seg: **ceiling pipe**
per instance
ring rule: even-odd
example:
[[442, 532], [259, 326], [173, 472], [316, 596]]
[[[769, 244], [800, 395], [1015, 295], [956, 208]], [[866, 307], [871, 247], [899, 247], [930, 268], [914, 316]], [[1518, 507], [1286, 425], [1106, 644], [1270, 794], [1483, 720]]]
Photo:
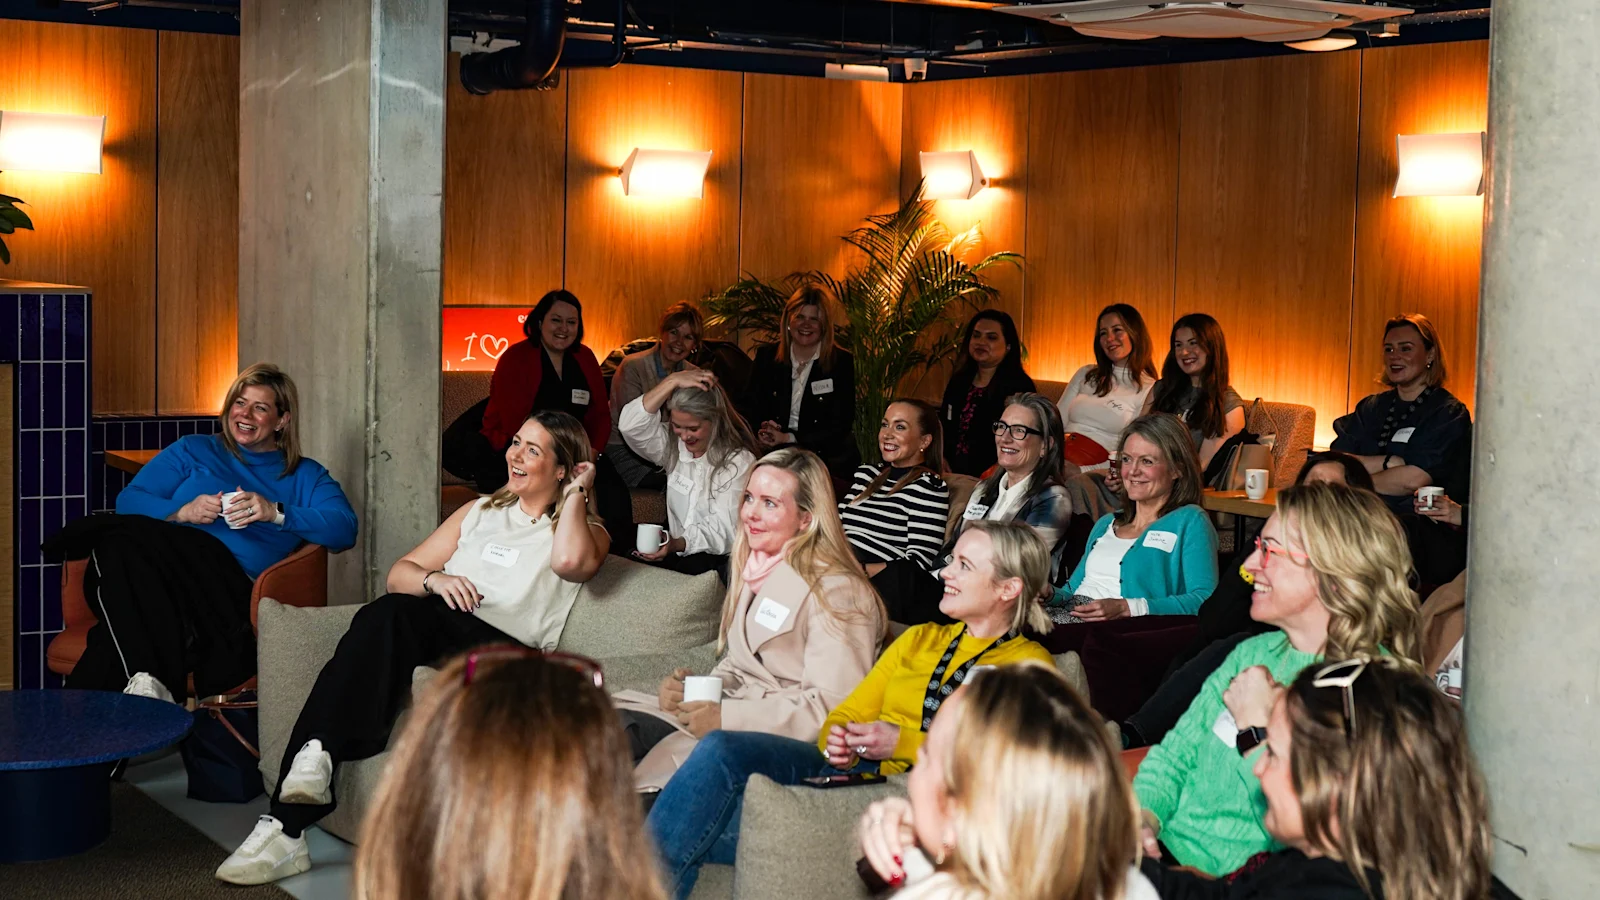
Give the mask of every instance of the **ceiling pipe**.
[[601, 60], [585, 60], [561, 61], [567, 37], [567, 8], [565, 0], [528, 0], [525, 33], [521, 44], [489, 53], [471, 54], [463, 57], [460, 68], [460, 82], [469, 93], [483, 96], [498, 90], [538, 89], [549, 90], [559, 85], [558, 67], [567, 68], [614, 67], [622, 62], [626, 54], [626, 0], [618, 0], [611, 55]]

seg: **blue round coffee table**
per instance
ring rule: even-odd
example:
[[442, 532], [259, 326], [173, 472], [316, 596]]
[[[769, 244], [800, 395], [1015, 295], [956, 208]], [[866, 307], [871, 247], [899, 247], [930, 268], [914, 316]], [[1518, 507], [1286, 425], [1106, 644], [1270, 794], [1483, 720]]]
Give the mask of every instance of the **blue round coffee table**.
[[109, 835], [109, 772], [116, 761], [163, 749], [184, 737], [192, 725], [192, 713], [172, 703], [110, 692], [67, 690], [0, 691], [0, 863], [40, 860], [80, 853], [102, 842]]

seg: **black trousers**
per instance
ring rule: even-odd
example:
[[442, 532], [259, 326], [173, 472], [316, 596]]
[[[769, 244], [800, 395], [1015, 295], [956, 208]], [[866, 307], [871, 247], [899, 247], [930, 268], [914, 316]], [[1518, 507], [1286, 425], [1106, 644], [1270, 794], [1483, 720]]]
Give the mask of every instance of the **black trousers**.
[[910, 626], [925, 623], [952, 624], [954, 620], [940, 611], [939, 604], [943, 595], [943, 583], [913, 561], [902, 559], [890, 563], [870, 581], [882, 598], [890, 621]]
[[1137, 712], [1130, 716], [1121, 725], [1125, 749], [1158, 744], [1188, 709], [1200, 692], [1205, 682], [1239, 644], [1254, 635], [1248, 632], [1241, 632], [1213, 642], [1171, 674]]
[[648, 564], [687, 575], [694, 576], [709, 572], [715, 572], [724, 585], [728, 582], [729, 556], [706, 553], [698, 553], [686, 555], [671, 554], [658, 561], [639, 560]]
[[[319, 739], [335, 764], [372, 757], [386, 748], [395, 720], [409, 704], [415, 667], [430, 665], [480, 645], [517, 641], [473, 615], [450, 608], [441, 598], [395, 593], [381, 597], [363, 607], [340, 642], [332, 659], [324, 666], [296, 722], [280, 766], [280, 783], [301, 747], [311, 739]], [[282, 821], [286, 835], [294, 836], [335, 809], [337, 802], [326, 805], [284, 804], [274, 791], [270, 814]]]

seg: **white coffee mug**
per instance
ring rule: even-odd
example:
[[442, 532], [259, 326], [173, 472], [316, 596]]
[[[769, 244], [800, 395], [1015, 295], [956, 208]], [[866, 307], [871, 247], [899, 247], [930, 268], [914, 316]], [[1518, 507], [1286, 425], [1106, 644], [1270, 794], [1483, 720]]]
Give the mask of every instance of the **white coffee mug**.
[[636, 532], [636, 550], [642, 554], [655, 554], [670, 540], [670, 536], [661, 525], [647, 524], [638, 524]]
[[[230, 507], [240, 495], [244, 493], [243, 491], [235, 491], [225, 493], [221, 495], [222, 507], [222, 514], [225, 518]], [[235, 524], [225, 519], [230, 529], [239, 530], [248, 526], [245, 524]]]
[[1260, 500], [1265, 497], [1268, 484], [1268, 470], [1259, 468], [1250, 468], [1245, 470], [1245, 488], [1246, 496], [1251, 500]]
[[1444, 488], [1430, 485], [1420, 488], [1415, 492], [1418, 500], [1417, 508], [1427, 510], [1435, 510], [1443, 507], [1442, 501], [1445, 496]]
[[705, 701], [720, 703], [722, 698], [722, 678], [714, 676], [689, 676], [684, 679], [684, 702], [692, 702]]

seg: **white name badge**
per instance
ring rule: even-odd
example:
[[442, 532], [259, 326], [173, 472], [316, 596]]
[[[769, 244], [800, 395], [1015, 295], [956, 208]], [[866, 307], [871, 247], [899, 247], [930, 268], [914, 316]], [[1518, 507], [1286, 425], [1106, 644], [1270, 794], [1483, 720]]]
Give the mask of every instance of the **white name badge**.
[[591, 395], [589, 391], [580, 389], [572, 389], [571, 396], [572, 404], [588, 406], [591, 399]]
[[964, 518], [968, 520], [980, 520], [985, 516], [989, 508], [987, 504], [975, 504], [969, 505], [964, 514]]
[[1414, 433], [1416, 427], [1406, 427], [1396, 431], [1391, 438], [1391, 443], [1407, 443]]
[[1148, 531], [1143, 542], [1145, 546], [1155, 548], [1170, 553], [1175, 549], [1177, 538], [1175, 533], [1164, 531]]
[[1212, 727], [1213, 733], [1224, 743], [1230, 747], [1236, 747], [1237, 743], [1239, 730], [1236, 721], [1230, 712], [1225, 707], [1218, 716]]
[[954, 408], [952, 404], [947, 404], [945, 418], [950, 421], [954, 421], [955, 417], [954, 412]]
[[834, 389], [834, 383], [832, 378], [818, 380], [812, 383], [811, 387], [814, 395], [822, 395], [832, 393]]
[[762, 598], [758, 606], [755, 616], [756, 623], [772, 631], [777, 631], [783, 624], [791, 612], [788, 608], [769, 598]]
[[671, 487], [680, 492], [686, 494], [692, 492], [694, 486], [693, 481], [690, 477], [680, 472], [675, 472], [671, 479]]
[[504, 567], [511, 567], [515, 564], [520, 554], [520, 549], [492, 543], [487, 543], [481, 556], [482, 560]]

